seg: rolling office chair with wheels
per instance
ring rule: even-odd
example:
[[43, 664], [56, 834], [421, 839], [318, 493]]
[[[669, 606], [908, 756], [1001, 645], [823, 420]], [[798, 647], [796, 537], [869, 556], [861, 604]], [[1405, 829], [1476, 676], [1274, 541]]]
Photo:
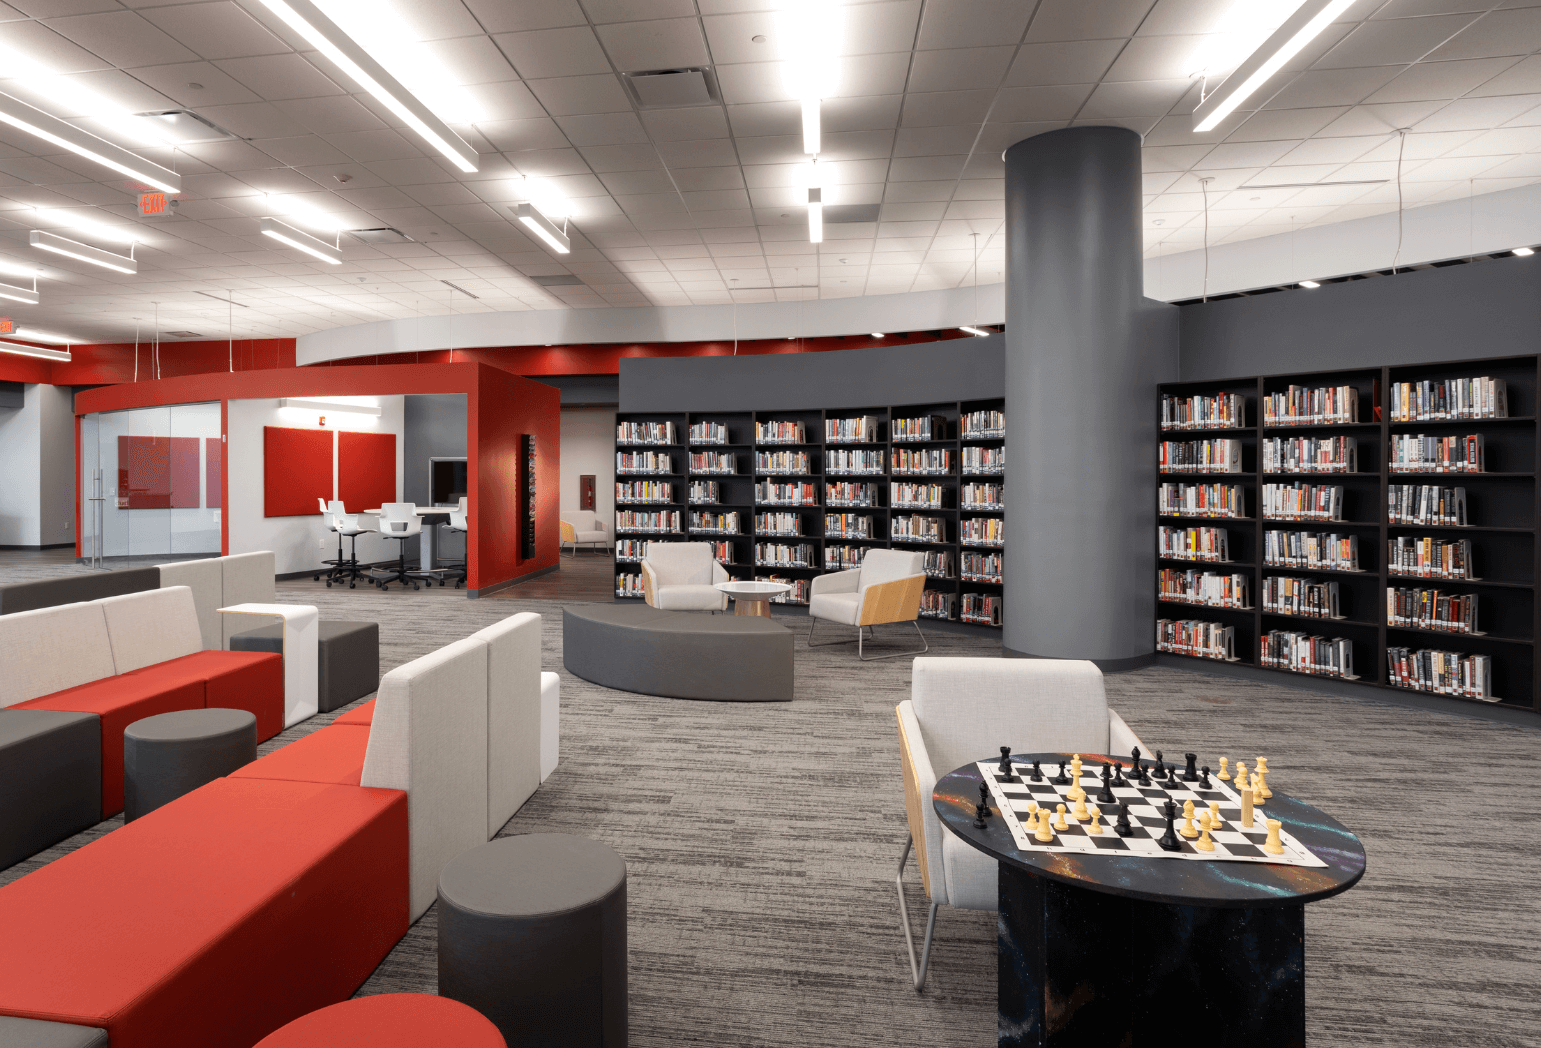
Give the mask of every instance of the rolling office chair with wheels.
[[[445, 583], [447, 575], [455, 578], [455, 588], [459, 588], [467, 582], [466, 560], [453, 561], [440, 559], [430, 572], [420, 573], [425, 576], [430, 575], [438, 581], [441, 588]], [[468, 535], [468, 497], [460, 496], [457, 508], [450, 510], [448, 523], [442, 525], [450, 531]]]
[[381, 507], [379, 518], [379, 532], [385, 537], [397, 540], [400, 544], [397, 568], [390, 569], [371, 569], [370, 579], [382, 590], [387, 591], [390, 583], [400, 581], [404, 586], [409, 583], [416, 589], [422, 588], [413, 576], [418, 573], [408, 571], [405, 558], [405, 540], [421, 535], [422, 522], [413, 503], [384, 503]]
[[[338, 557], [334, 560], [323, 560], [323, 565], [331, 565], [331, 569], [326, 574], [326, 584], [330, 588], [334, 582], [340, 584], [346, 580], [351, 588], [355, 588], [357, 579], [366, 577], [366, 572], [359, 567], [356, 551], [356, 535], [372, 530], [362, 524], [358, 515], [347, 514], [344, 503], [334, 499], [329, 506], [324, 500], [318, 497], [318, 505], [329, 530], [338, 534]], [[343, 537], [351, 539], [351, 556], [344, 557]], [[319, 582], [322, 576], [318, 573], [313, 579]]]

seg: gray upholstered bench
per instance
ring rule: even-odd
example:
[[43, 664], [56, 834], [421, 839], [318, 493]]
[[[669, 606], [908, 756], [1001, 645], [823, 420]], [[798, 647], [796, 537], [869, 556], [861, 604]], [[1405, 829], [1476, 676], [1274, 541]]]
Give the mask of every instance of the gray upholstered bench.
[[97, 714], [40, 710], [0, 709], [0, 869], [6, 868], [101, 821], [101, 726]]
[[0, 1044], [8, 1048], [107, 1048], [109, 1037], [106, 1029], [0, 1015]]
[[772, 620], [756, 617], [663, 611], [645, 605], [594, 604], [563, 608], [563, 655], [565, 668], [581, 678], [611, 688], [666, 697], [743, 701], [790, 701], [793, 697], [793, 634]]
[[[379, 623], [322, 620], [318, 624], [318, 712], [333, 711], [377, 690], [379, 682]], [[282, 654], [282, 624], [274, 624], [233, 635], [230, 640], [230, 650], [258, 651]]]

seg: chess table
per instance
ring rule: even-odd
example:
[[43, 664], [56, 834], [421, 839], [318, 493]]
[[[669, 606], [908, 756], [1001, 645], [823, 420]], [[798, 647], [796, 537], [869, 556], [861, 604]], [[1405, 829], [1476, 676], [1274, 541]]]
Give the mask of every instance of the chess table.
[[[1283, 832], [1326, 864], [1320, 867], [1249, 861], [1174, 861], [1136, 852], [1021, 847], [1001, 813], [996, 789], [983, 829], [975, 824], [983, 772], [999, 758], [966, 765], [939, 780], [931, 800], [943, 825], [966, 843], [998, 860], [998, 1043], [1001, 1048], [1083, 1048], [1087, 1045], [1145, 1045], [1205, 1030], [1251, 1048], [1302, 1048], [1305, 1044], [1304, 905], [1345, 892], [1363, 877], [1366, 859], [1358, 838], [1331, 817], [1275, 788], [1256, 818], [1280, 820]], [[1012, 754], [1013, 765], [1039, 761], [1047, 777], [1072, 754]], [[1093, 770], [1118, 756], [1083, 753], [1083, 787], [1094, 796]], [[1104, 806], [1110, 836], [1113, 811]]]

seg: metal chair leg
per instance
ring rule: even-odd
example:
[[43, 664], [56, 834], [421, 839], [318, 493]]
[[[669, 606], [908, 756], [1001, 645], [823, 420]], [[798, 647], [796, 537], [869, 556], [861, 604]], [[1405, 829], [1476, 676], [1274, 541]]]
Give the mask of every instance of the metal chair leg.
[[[820, 642], [815, 644], [812, 639], [815, 625], [818, 620], [818, 617], [810, 615], [810, 627], [806, 643], [808, 647], [819, 646], [828, 646], [839, 644], [850, 643], [850, 640], [840, 641], [842, 640]], [[858, 627], [858, 642], [860, 637], [860, 627]]]
[[906, 843], [902, 852], [896, 876], [896, 886], [902, 923], [907, 947], [914, 988], [918, 992], [922, 989], [926, 978], [938, 906], [934, 901], [930, 904], [922, 955], [917, 963], [904, 892], [903, 874], [913, 843], [913, 838], [907, 836]]
[[929, 642], [919, 629], [917, 620], [910, 620], [923, 644], [922, 648], [918, 649], [868, 657], [863, 654], [860, 629], [858, 637], [858, 649], [859, 657], [864, 661], [876, 661], [890, 658], [921, 655], [929, 652]]

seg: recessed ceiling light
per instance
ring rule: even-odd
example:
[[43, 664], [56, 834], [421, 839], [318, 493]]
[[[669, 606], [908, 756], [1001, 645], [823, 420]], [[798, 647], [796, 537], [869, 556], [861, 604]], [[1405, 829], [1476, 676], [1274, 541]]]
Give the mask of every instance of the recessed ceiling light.
[[1305, 288], [1312, 289], [1317, 288], [1320, 286], [1319, 282], [1307, 279], [1300, 281], [1300, 286]]

